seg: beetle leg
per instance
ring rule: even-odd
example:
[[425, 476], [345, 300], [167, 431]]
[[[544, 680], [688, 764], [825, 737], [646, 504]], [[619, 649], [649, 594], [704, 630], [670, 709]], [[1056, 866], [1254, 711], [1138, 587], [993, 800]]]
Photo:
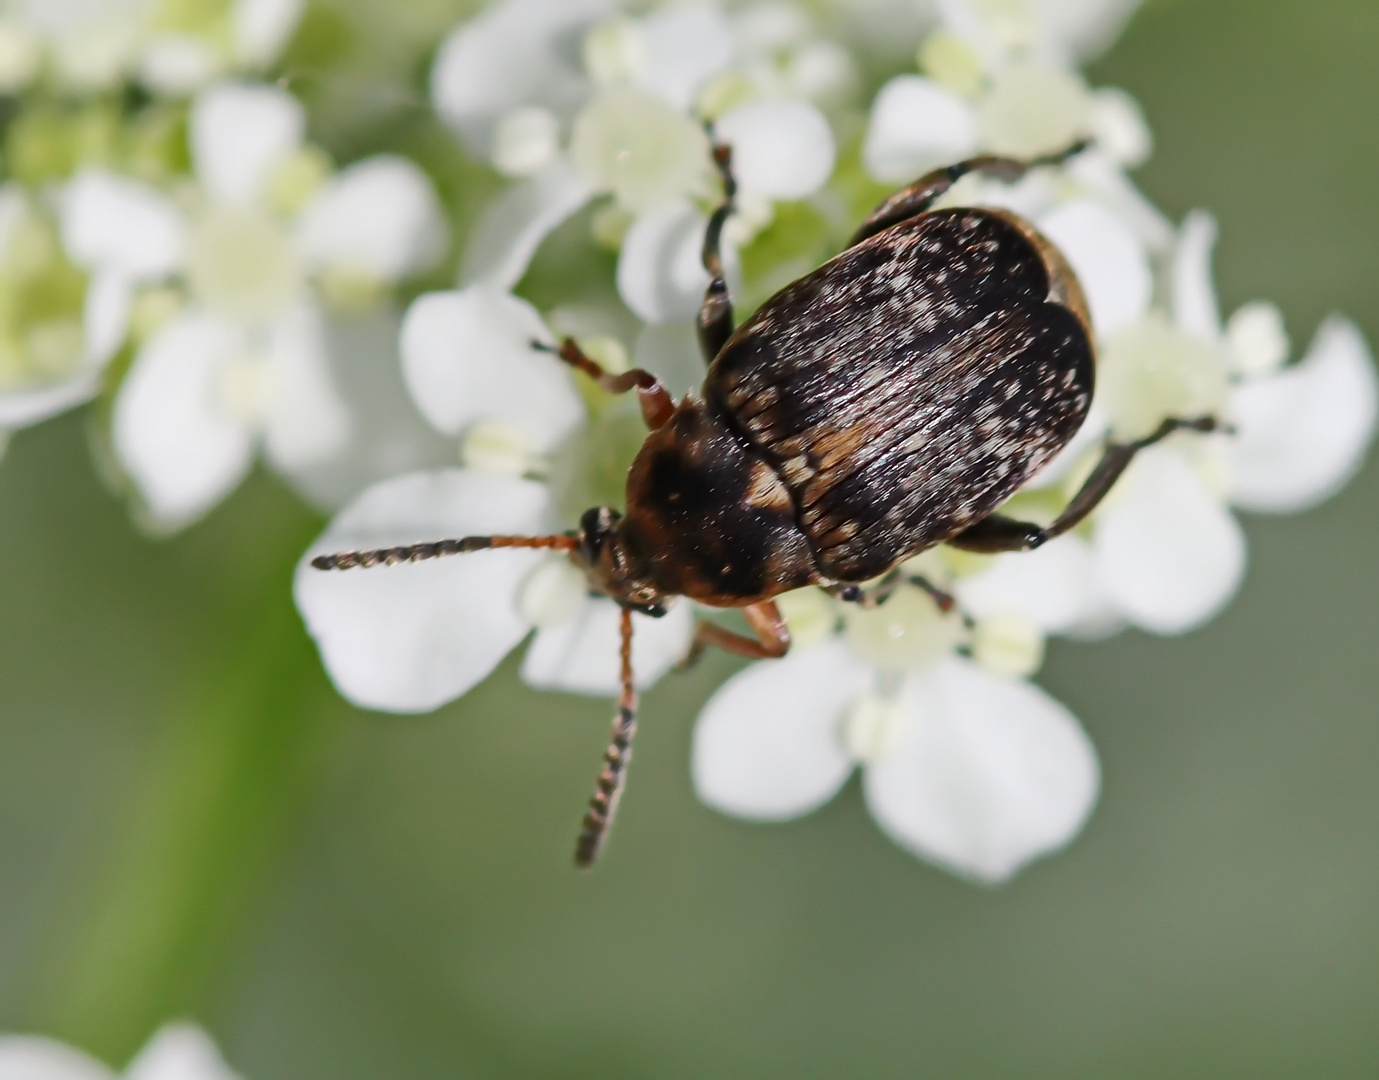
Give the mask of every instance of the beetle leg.
[[694, 665], [708, 646], [715, 646], [733, 654], [753, 659], [778, 658], [786, 654], [790, 645], [789, 631], [774, 600], [743, 607], [743, 613], [755, 636], [751, 637], [730, 631], [715, 623], [705, 620], [699, 620], [691, 647], [679, 666], [685, 668]]
[[1167, 418], [1151, 435], [1129, 443], [1108, 443], [1097, 466], [1061, 514], [1049, 525], [1044, 527], [995, 514], [990, 515], [946, 541], [951, 545], [967, 551], [990, 553], [1033, 549], [1071, 530], [1084, 521], [1106, 496], [1138, 452], [1161, 441], [1179, 429], [1206, 432], [1220, 430], [1220, 424], [1213, 416], [1192, 419]]
[[973, 618], [961, 608], [954, 596], [922, 575], [914, 574], [906, 575], [898, 571], [892, 571], [874, 589], [867, 591], [855, 585], [838, 585], [826, 586], [825, 590], [838, 599], [856, 604], [863, 609], [879, 608], [893, 596], [902, 584], [909, 584], [927, 593], [941, 613], [946, 615], [956, 613], [969, 628], [975, 624]]
[[1085, 149], [1089, 143], [1082, 141], [1060, 152], [1024, 161], [991, 155], [978, 156], [926, 174], [907, 187], [886, 198], [862, 224], [850, 239], [850, 247], [871, 236], [927, 210], [961, 178], [973, 172], [980, 172], [1007, 183], [1018, 181], [1029, 171], [1037, 167], [1057, 165]]
[[574, 860], [579, 868], [588, 869], [597, 861], [612, 825], [625, 783], [627, 769], [631, 759], [631, 745], [637, 729], [637, 699], [631, 661], [632, 627], [631, 609], [623, 608], [621, 612], [621, 691], [608, 747], [604, 755], [604, 764], [596, 780], [596, 790], [590, 801], [576, 845]]
[[[713, 142], [713, 160], [723, 183], [724, 199], [711, 215], [706, 229], [702, 253], [702, 262], [711, 279], [696, 320], [696, 330], [702, 353], [707, 363], [714, 359], [733, 331], [733, 313], [721, 256], [721, 242], [724, 225], [735, 210], [736, 183], [731, 164], [731, 147]], [[713, 138], [711, 126], [708, 134]]]
[[603, 389], [612, 394], [621, 394], [635, 388], [644, 420], [652, 431], [667, 423], [675, 408], [674, 400], [667, 389], [654, 374], [639, 368], [633, 368], [621, 374], [612, 375], [581, 350], [573, 338], [565, 337], [557, 348], [534, 339], [531, 344], [534, 349], [553, 354], [570, 366], [590, 377]]

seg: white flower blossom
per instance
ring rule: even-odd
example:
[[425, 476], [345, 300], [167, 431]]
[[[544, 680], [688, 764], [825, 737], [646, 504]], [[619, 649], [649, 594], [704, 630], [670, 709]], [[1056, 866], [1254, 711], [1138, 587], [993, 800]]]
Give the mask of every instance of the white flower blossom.
[[0, 187], [0, 432], [31, 425], [90, 399], [98, 391], [102, 374], [124, 339], [128, 307], [127, 291], [121, 282], [98, 275], [88, 278], [64, 252], [52, 214], [14, 182]]
[[228, 82], [205, 89], [192, 104], [190, 139], [197, 184], [177, 200], [142, 182], [91, 169], [76, 175], [61, 197], [62, 226], [69, 251], [96, 279], [128, 293], [140, 279], [158, 278], [186, 294], [188, 303], [144, 340], [114, 402], [114, 448], [156, 524], [174, 528], [200, 516], [237, 485], [261, 444], [268, 461], [289, 476], [311, 470], [347, 450], [352, 420], [332, 370], [323, 297], [343, 303], [382, 294], [387, 286], [433, 263], [442, 251], [443, 220], [428, 178], [410, 162], [391, 156], [371, 157], [330, 176], [319, 154], [303, 144], [305, 116], [296, 100], [278, 88]]
[[1094, 518], [1090, 539], [1097, 578], [1109, 607], [1133, 625], [1158, 633], [1182, 633], [1212, 618], [1236, 592], [1245, 570], [1246, 543], [1230, 506], [1261, 512], [1288, 512], [1308, 508], [1337, 491], [1357, 469], [1372, 441], [1376, 419], [1376, 376], [1368, 348], [1354, 325], [1336, 316], [1324, 323], [1302, 361], [1285, 368], [1287, 345], [1277, 308], [1257, 302], [1245, 306], [1224, 326], [1218, 314], [1210, 264], [1216, 224], [1199, 211], [1186, 221], [1171, 266], [1172, 317], [1153, 311], [1109, 337], [1101, 354], [1097, 412], [1080, 437], [1082, 446], [1104, 434], [1122, 442], [1146, 436], [1168, 417], [1218, 416], [1229, 428], [1219, 434], [1180, 433], [1138, 456]]
[[[402, 344], [405, 378], [421, 410], [439, 431], [460, 439], [462, 468], [414, 472], [372, 486], [338, 514], [298, 566], [295, 598], [334, 683], [348, 699], [366, 707], [395, 712], [427, 711], [466, 693], [535, 628], [521, 674], [531, 686], [595, 694], [614, 693], [618, 684], [618, 609], [610, 599], [589, 597], [587, 580], [564, 557], [528, 550], [492, 550], [368, 571], [321, 573], [308, 564], [318, 554], [473, 535], [547, 535], [565, 526], [560, 511], [570, 494], [556, 489], [553, 461], [565, 456], [586, 423], [586, 411], [569, 370], [555, 357], [532, 349], [532, 341], [553, 342], [553, 335], [529, 303], [481, 284], [458, 292], [431, 293], [415, 301], [403, 325]], [[662, 619], [634, 615], [634, 669], [642, 686], [658, 680], [688, 649], [694, 619], [689, 603], [681, 600]]]
[[157, 94], [183, 95], [230, 73], [257, 73], [268, 67], [286, 46], [304, 11], [304, 0], [142, 0], [6, 0], [0, 4], [0, 88], [13, 92], [31, 84], [47, 67], [62, 88], [83, 92], [106, 89], [131, 78]]
[[606, 212], [620, 217], [618, 287], [627, 305], [645, 321], [655, 324], [691, 319], [709, 281], [697, 256], [707, 218], [703, 206], [715, 198], [709, 144], [701, 118], [713, 117], [718, 136], [733, 146], [739, 189], [740, 219], [728, 230], [729, 247], [769, 221], [775, 201], [803, 199], [821, 188], [833, 171], [835, 148], [830, 126], [808, 97], [825, 96], [848, 78], [845, 59], [791, 27], [771, 26], [752, 10], [731, 21], [713, 4], [680, 5], [634, 18], [618, 14], [616, 5], [596, 0], [506, 0], [458, 28], [441, 48], [432, 73], [432, 92], [438, 110], [471, 150], [517, 181], [484, 212], [467, 247], [461, 280], [509, 288], [518, 283], [544, 236], [595, 197], [612, 196]]
[[[692, 760], [695, 790], [707, 805], [748, 820], [779, 821], [806, 814], [832, 798], [855, 768], [861, 766], [866, 805], [882, 830], [900, 846], [959, 875], [991, 885], [1007, 879], [1030, 860], [1064, 846], [1081, 829], [1098, 795], [1099, 769], [1091, 742], [1068, 710], [1023, 677], [1038, 663], [1040, 634], [1027, 614], [1014, 610], [978, 620], [969, 636], [955, 617], [942, 615], [927, 594], [906, 586], [876, 610], [849, 610], [843, 636], [799, 634], [803, 622], [817, 623], [823, 595], [814, 590], [786, 598], [786, 612], [808, 611], [808, 620], [790, 619], [802, 642], [783, 660], [758, 662], [729, 680], [706, 705], [695, 727]], [[953, 651], [965, 636], [972, 658]]]
[[43, 1036], [0, 1035], [0, 1078], [7, 1080], [113, 1080], [117, 1075], [125, 1080], [238, 1080], [238, 1075], [226, 1065], [214, 1043], [201, 1029], [189, 1024], [171, 1024], [159, 1030], [126, 1068], [118, 1073], [83, 1052]]

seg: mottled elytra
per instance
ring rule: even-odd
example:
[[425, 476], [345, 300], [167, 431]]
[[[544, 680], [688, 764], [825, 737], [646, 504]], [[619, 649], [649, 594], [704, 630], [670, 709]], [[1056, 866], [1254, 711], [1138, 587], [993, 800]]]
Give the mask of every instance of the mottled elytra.
[[[1067, 261], [1031, 225], [1002, 209], [930, 207], [961, 177], [977, 171], [1009, 182], [1079, 150], [1029, 162], [982, 156], [930, 173], [884, 201], [862, 225], [845, 251], [769, 299], [736, 330], [720, 255], [720, 232], [734, 208], [735, 185], [727, 146], [714, 149], [726, 196], [707, 226], [702, 259], [711, 279], [698, 319], [698, 336], [710, 368], [701, 392], [676, 403], [656, 377], [640, 369], [610, 376], [568, 339], [556, 347], [537, 343], [614, 394], [635, 389], [650, 433], [628, 473], [625, 515], [607, 506], [589, 509], [571, 534], [542, 537], [476, 537], [317, 557], [312, 564], [324, 570], [405, 562], [508, 545], [562, 549], [587, 574], [591, 587], [622, 605], [622, 687], [613, 735], [575, 852], [578, 866], [591, 866], [601, 850], [622, 790], [637, 719], [631, 660], [632, 611], [658, 616], [677, 595], [711, 607], [743, 609], [753, 638], [701, 620], [691, 655], [711, 644], [754, 659], [785, 655], [790, 635], [772, 598], [800, 586], [819, 585], [844, 600], [878, 604], [890, 590], [858, 587], [940, 542], [980, 553], [1031, 549], [1075, 527], [1093, 510], [1138, 451], [1181, 427], [1210, 430], [1212, 418], [1171, 419], [1138, 443], [1107, 443], [1099, 464], [1059, 518], [1045, 528], [994, 512], [1075, 436], [1092, 402], [1095, 362], [1087, 305]], [[948, 608], [952, 600], [930, 586], [935, 601]]]

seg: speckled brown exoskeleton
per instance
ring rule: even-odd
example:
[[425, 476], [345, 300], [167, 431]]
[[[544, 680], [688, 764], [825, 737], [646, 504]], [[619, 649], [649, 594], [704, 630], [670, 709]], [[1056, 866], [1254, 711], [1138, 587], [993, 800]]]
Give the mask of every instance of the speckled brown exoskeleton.
[[[326, 570], [415, 561], [497, 547], [562, 549], [587, 574], [591, 588], [621, 605], [621, 694], [610, 745], [576, 846], [576, 863], [588, 867], [598, 858], [622, 790], [637, 720], [631, 665], [632, 611], [658, 616], [680, 595], [712, 608], [741, 608], [754, 637], [701, 620], [693, 651], [710, 644], [753, 658], [781, 657], [790, 639], [773, 597], [804, 586], [821, 586], [844, 600], [875, 604], [886, 592], [860, 588], [940, 542], [978, 553], [1033, 549], [1083, 522], [1139, 451], [1179, 428], [1211, 429], [1211, 418], [1171, 419], [1138, 443], [1106, 444], [1100, 462], [1060, 516], [1046, 527], [1002, 516], [995, 511], [1074, 437], [1092, 404], [1095, 361], [1087, 304], [1068, 262], [1032, 225], [1004, 210], [970, 207], [930, 209], [961, 177], [977, 171], [1008, 182], [1080, 150], [1026, 162], [983, 156], [932, 172], [885, 200], [858, 229], [846, 250], [769, 299], [736, 330], [719, 244], [736, 193], [727, 146], [714, 147], [726, 197], [707, 225], [702, 257], [711, 279], [696, 325], [709, 370], [701, 391], [676, 402], [655, 376], [641, 369], [609, 375], [569, 340], [546, 348], [614, 394], [636, 390], [650, 432], [627, 476], [625, 512], [599, 506], [584, 513], [575, 532], [547, 537], [476, 537], [317, 557], [312, 564]], [[940, 605], [952, 601], [930, 586]]]

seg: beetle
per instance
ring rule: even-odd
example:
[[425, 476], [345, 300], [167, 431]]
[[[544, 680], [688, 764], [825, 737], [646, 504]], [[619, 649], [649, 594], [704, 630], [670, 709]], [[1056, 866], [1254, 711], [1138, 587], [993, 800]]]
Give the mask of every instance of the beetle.
[[[568, 338], [556, 347], [533, 341], [613, 394], [636, 391], [649, 434], [629, 470], [624, 513], [606, 505], [587, 510], [572, 533], [542, 537], [485, 536], [318, 556], [312, 565], [326, 571], [400, 563], [506, 546], [562, 550], [587, 576], [591, 589], [621, 605], [621, 691], [609, 746], [576, 845], [576, 865], [590, 867], [601, 852], [623, 789], [637, 722], [631, 655], [633, 611], [659, 617], [679, 595], [711, 608], [741, 608], [753, 637], [700, 620], [690, 655], [711, 644], [752, 659], [784, 656], [791, 639], [773, 597], [802, 586], [821, 586], [845, 601], [879, 604], [890, 590], [862, 588], [937, 543], [985, 553], [1033, 549], [1077, 526], [1094, 509], [1139, 451], [1179, 429], [1213, 430], [1213, 417], [1170, 419], [1138, 442], [1105, 444], [1099, 463], [1061, 514], [1047, 527], [1002, 516], [996, 510], [1073, 438], [1087, 416], [1095, 384], [1095, 355], [1087, 303], [1068, 261], [1026, 221], [1003, 209], [933, 206], [960, 178], [975, 172], [1013, 183], [1033, 168], [1058, 164], [1084, 146], [1027, 161], [983, 155], [931, 172], [884, 200], [857, 230], [844, 251], [767, 300], [736, 329], [720, 251], [723, 226], [734, 210], [736, 190], [729, 146], [713, 144], [725, 196], [707, 224], [701, 257], [711, 279], [695, 325], [708, 370], [702, 389], [676, 403], [661, 382], [645, 369], [610, 375]], [[942, 591], [921, 582], [943, 607], [953, 603]]]

